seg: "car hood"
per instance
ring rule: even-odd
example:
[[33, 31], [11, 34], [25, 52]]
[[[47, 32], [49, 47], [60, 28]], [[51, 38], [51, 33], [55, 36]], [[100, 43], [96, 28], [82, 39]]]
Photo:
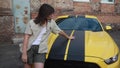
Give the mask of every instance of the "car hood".
[[96, 32], [86, 31], [85, 36], [85, 55], [86, 57], [90, 57], [91, 56], [100, 58], [105, 59], [115, 56], [115, 54], [116, 54], [118, 49], [117, 48], [115, 43], [112, 38], [108, 35], [108, 33], [104, 31], [98, 32]]
[[50, 36], [48, 44], [48, 51], [47, 58], [50, 59], [66, 60], [73, 60], [80, 61], [84, 61], [88, 58], [85, 57], [93, 58], [91, 57], [95, 58], [94, 57], [98, 58], [105, 59], [109, 58], [115, 55], [116, 54], [118, 49], [116, 45], [112, 39], [108, 34], [107, 32], [103, 31], [98, 32], [86, 31], [65, 31], [69, 36], [70, 34], [71, 36], [72, 32], [75, 37], [75, 39], [73, 40], [69, 40], [61, 36], [52, 34]]

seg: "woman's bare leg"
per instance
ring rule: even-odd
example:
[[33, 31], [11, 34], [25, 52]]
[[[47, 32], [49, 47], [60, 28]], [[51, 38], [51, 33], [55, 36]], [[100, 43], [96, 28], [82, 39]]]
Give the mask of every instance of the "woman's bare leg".
[[44, 63], [34, 63], [34, 68], [44, 68]]
[[32, 68], [32, 65], [30, 64], [25, 63], [24, 66], [24, 68]]

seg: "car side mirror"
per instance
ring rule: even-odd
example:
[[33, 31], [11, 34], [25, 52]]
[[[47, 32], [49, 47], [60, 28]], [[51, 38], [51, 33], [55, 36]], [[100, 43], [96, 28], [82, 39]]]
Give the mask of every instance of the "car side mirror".
[[106, 31], [107, 30], [111, 30], [113, 28], [110, 26], [105, 26]]

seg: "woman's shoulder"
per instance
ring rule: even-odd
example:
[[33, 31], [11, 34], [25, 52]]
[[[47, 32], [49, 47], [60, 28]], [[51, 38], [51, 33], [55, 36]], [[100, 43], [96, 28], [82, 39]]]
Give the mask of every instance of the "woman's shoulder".
[[56, 23], [54, 19], [51, 19], [50, 22], [51, 24], [55, 24]]
[[28, 23], [28, 24], [35, 25], [34, 19], [31, 19]]
[[32, 19], [27, 23], [34, 23], [34, 19]]
[[54, 18], [53, 20], [52, 18], [50, 22], [55, 22]]

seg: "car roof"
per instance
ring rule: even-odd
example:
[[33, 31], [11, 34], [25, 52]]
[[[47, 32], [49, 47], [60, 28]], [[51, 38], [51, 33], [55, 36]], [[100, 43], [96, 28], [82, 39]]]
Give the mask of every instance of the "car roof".
[[62, 16], [58, 16], [57, 19], [65, 18], [74, 17], [79, 17], [88, 18], [92, 18], [97, 19], [97, 17], [93, 15], [64, 15]]

